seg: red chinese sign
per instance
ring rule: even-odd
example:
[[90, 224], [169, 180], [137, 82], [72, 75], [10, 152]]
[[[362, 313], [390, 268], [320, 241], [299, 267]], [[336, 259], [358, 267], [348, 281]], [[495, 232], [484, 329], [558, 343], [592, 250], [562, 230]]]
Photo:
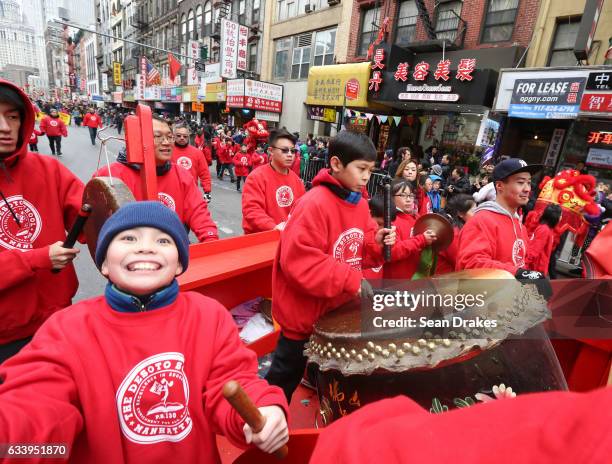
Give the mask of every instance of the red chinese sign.
[[248, 33], [248, 29], [246, 26], [240, 25], [238, 29], [238, 39], [237, 62], [237, 69], [239, 70], [246, 71], [248, 67], [247, 56]]
[[612, 132], [592, 131], [588, 134], [587, 144], [601, 144], [612, 145]]
[[385, 56], [384, 49], [379, 48], [375, 50], [375, 52], [373, 60], [374, 62], [371, 68], [373, 70], [379, 69], [381, 70], [385, 68], [385, 64], [383, 62], [385, 58]]
[[612, 112], [612, 94], [608, 93], [590, 93], [583, 95], [580, 106], [580, 110], [586, 112]]
[[380, 89], [380, 86], [382, 82], [382, 77], [381, 72], [377, 70], [372, 73], [372, 77], [369, 80], [369, 90], [373, 90], [377, 93]]
[[[472, 81], [473, 77], [472, 73], [475, 71], [476, 63], [476, 59], [467, 58], [460, 61], [454, 78], [461, 81]], [[451, 61], [447, 59], [445, 60], [440, 60], [436, 66], [433, 76], [435, 80], [449, 81], [451, 70], [450, 71]], [[430, 66], [428, 62], [421, 61], [414, 66], [414, 70], [411, 75], [415, 81], [425, 81], [430, 71]], [[394, 79], [397, 81], [407, 82], [409, 75], [408, 71], [409, 63], [399, 63], [394, 74]], [[373, 65], [372, 69], [375, 69]]]
[[346, 99], [350, 100], [354, 100], [358, 99], [360, 90], [360, 85], [358, 80], [354, 78], [350, 78], [346, 83], [345, 92]]

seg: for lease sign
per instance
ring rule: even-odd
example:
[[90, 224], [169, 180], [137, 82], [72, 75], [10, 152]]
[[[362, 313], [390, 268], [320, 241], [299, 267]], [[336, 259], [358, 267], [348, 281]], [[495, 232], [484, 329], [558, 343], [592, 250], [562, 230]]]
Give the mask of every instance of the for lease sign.
[[509, 109], [509, 116], [533, 119], [557, 119], [572, 118], [577, 116], [582, 95], [586, 81], [586, 77], [572, 77], [568, 78], [519, 79], [515, 81]]

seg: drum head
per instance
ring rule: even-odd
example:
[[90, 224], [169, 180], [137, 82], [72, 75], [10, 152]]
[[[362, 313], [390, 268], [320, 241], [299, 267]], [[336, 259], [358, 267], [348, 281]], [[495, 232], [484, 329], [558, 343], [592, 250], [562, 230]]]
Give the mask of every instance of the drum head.
[[85, 222], [84, 231], [90, 254], [95, 261], [96, 246], [99, 233], [106, 220], [122, 206], [127, 203], [135, 201], [133, 194], [125, 184], [118, 178], [101, 177], [97, 177], [92, 179], [86, 184], [83, 196], [83, 203], [89, 204], [92, 209], [89, 219]]
[[432, 245], [433, 249], [439, 252], [449, 247], [453, 240], [454, 236], [454, 230], [452, 225], [448, 219], [441, 215], [436, 213], [429, 213], [418, 218], [413, 229], [413, 235], [423, 234], [428, 229], [433, 230], [437, 236], [437, 240]]

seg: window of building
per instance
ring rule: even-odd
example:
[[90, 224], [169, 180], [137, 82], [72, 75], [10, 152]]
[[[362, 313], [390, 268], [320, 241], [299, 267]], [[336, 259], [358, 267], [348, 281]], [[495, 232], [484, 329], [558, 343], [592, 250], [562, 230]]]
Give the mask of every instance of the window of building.
[[200, 37], [200, 33], [202, 26], [202, 7], [203, 6], [199, 5], [196, 7], [195, 20], [195, 37], [194, 37], [197, 41]]
[[211, 1], [206, 1], [204, 4], [203, 30], [203, 36], [209, 36], [212, 31], [212, 5]]
[[193, 10], [189, 10], [188, 17], [187, 16], [188, 30], [188, 40], [194, 38], [194, 14]]
[[181, 40], [183, 43], [186, 39], [187, 29], [187, 21], [186, 16], [187, 15], [183, 14], [181, 16]]
[[260, 0], [253, 0], [253, 4], [252, 21], [254, 24], [259, 22], [260, 6]]
[[401, 2], [398, 15], [395, 42], [396, 44], [402, 46], [414, 41], [416, 29], [416, 25], [418, 16], [418, 11], [415, 0], [405, 0]]
[[461, 13], [462, 5], [462, 1], [453, 1], [450, 2], [439, 4], [437, 12], [435, 32], [438, 39], [446, 39], [452, 42], [455, 40], [459, 24], [459, 20]]
[[311, 56], [312, 32], [294, 37], [294, 45], [292, 57], [292, 62], [291, 79], [302, 79], [307, 78], [310, 65]]
[[314, 66], [327, 65], [332, 64], [334, 60], [334, 54], [336, 30], [330, 30], [326, 31], [320, 31], [316, 33], [314, 60]]
[[249, 58], [248, 69], [252, 72], [256, 72], [257, 68], [257, 44], [250, 44], [249, 47]]
[[275, 41], [275, 53], [274, 76], [275, 79], [286, 79], [289, 62], [289, 54], [291, 50], [292, 42], [292, 38], [283, 38]]
[[298, 12], [297, 11], [297, 0], [279, 0], [277, 6], [278, 4], [278, 21], [282, 21], [297, 16]]
[[362, 21], [360, 39], [358, 52], [360, 56], [366, 55], [369, 46], [373, 41], [377, 34], [380, 21], [380, 7], [374, 7], [366, 10], [362, 10]]
[[519, 4], [519, 0], [489, 0], [482, 36], [482, 42], [494, 42], [507, 41], [511, 40], [515, 21]]
[[238, 21], [241, 25], [246, 23], [246, 0], [239, 0], [238, 7]]
[[548, 66], [576, 66], [577, 60], [573, 52], [574, 47], [581, 19], [579, 16], [573, 18], [569, 18], [557, 24], [549, 58]]

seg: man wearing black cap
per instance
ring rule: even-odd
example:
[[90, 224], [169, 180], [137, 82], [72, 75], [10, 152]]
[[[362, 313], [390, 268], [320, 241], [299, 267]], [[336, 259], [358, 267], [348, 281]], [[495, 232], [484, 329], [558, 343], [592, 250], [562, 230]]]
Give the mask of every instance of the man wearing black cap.
[[519, 215], [519, 208], [528, 202], [531, 189], [531, 175], [542, 169], [542, 165], [529, 165], [521, 159], [511, 158], [501, 162], [494, 168], [493, 177], [497, 194], [495, 201], [485, 201], [475, 211], [475, 215], [461, 230], [456, 270], [485, 268], [506, 270], [521, 279], [537, 279], [543, 277], [540, 273], [524, 269], [527, 249], [528, 237]]
[[[28, 142], [34, 127], [34, 109], [28, 97], [16, 86], [0, 79], [0, 268], [2, 275], [0, 282], [0, 362], [13, 355], [23, 347], [42, 323], [55, 312], [69, 305], [77, 289], [78, 283], [72, 262], [79, 250], [75, 248], [63, 248], [62, 244], [80, 209], [83, 189], [83, 183], [56, 159], [28, 151]], [[52, 269], [65, 269], [60, 273], [51, 273]]]

